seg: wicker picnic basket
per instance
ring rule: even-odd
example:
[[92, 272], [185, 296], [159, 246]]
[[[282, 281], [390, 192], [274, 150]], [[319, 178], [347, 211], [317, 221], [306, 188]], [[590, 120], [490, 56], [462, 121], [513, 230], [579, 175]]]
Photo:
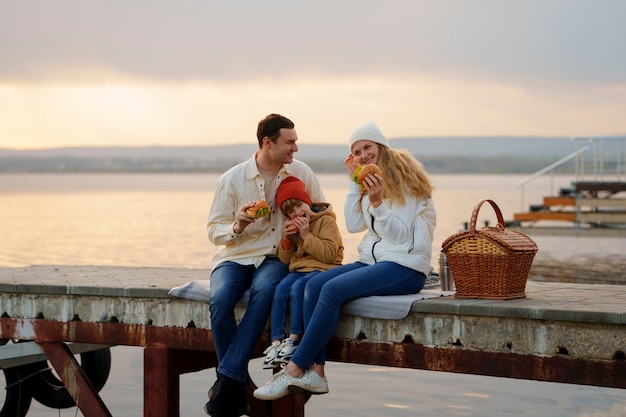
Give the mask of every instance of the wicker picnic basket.
[[[464, 298], [498, 299], [503, 300], [525, 297], [525, 289], [532, 262], [538, 248], [534, 241], [524, 234], [516, 230], [505, 229], [502, 213], [494, 201], [487, 199], [480, 201], [473, 209], [469, 230], [450, 236], [442, 243], [442, 251], [446, 256], [456, 289], [455, 297]], [[496, 213], [498, 224], [494, 227], [485, 227], [476, 231], [476, 224], [479, 210], [485, 201], [489, 203]]]

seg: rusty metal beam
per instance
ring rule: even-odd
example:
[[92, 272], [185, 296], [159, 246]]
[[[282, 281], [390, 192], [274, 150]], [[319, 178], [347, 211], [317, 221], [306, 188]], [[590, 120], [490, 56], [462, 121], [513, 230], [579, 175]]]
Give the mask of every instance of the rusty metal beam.
[[[154, 326], [106, 322], [102, 323], [82, 322], [78, 320], [66, 323], [37, 319], [17, 319], [2, 317], [0, 321], [2, 337], [34, 340], [40, 343], [66, 385], [72, 387], [74, 394], [68, 389], [79, 406], [96, 408], [83, 411], [84, 415], [91, 417], [109, 416], [108, 412], [95, 392], [89, 390], [84, 384], [82, 371], [64, 342], [93, 343], [145, 347], [144, 366], [144, 415], [152, 417], [179, 416], [179, 375], [216, 366], [217, 361], [211, 331], [207, 329]], [[471, 350], [460, 346], [430, 347], [412, 341], [396, 342], [377, 342], [366, 339], [333, 337], [328, 348], [328, 360], [343, 362], [440, 371], [617, 388], [626, 389], [626, 361], [622, 353], [611, 360], [574, 359], [564, 354], [547, 357], [500, 352]], [[303, 417], [306, 398], [300, 395], [290, 395], [279, 400], [270, 402], [260, 401], [252, 396], [254, 382], [247, 392], [251, 417]], [[268, 335], [264, 334], [256, 348], [254, 356], [259, 356], [268, 342]]]
[[[329, 360], [344, 362], [484, 375], [617, 388], [626, 388], [626, 359], [620, 358], [610, 361], [575, 359], [562, 355], [546, 357], [508, 353], [476, 351], [458, 347], [435, 348], [413, 343], [372, 342], [365, 340], [334, 338], [329, 345]], [[118, 323], [89, 323], [77, 321], [69, 323], [63, 323], [38, 319], [20, 319], [0, 318], [4, 337], [20, 337], [22, 327], [33, 327], [37, 340], [111, 344], [150, 347], [164, 347], [189, 351], [213, 352], [214, 346], [210, 330], [191, 328], [168, 328]], [[266, 342], [266, 338], [258, 343], [256, 355]]]
[[382, 343], [334, 338], [329, 345], [328, 359], [340, 362], [355, 363], [480, 375], [555, 382], [626, 389], [626, 360], [622, 357], [609, 361], [573, 359], [561, 354], [551, 357], [542, 357], [509, 353], [488, 352], [467, 350], [461, 347], [445, 348], [428, 347], [414, 343]]
[[41, 319], [30, 319], [8, 318], [0, 318], [0, 324], [4, 338], [16, 338], [24, 340], [55, 341], [150, 347], [166, 347], [175, 349], [209, 351], [214, 351], [214, 344], [211, 331], [206, 329], [171, 327], [159, 327], [148, 325], [129, 324], [113, 322], [96, 323], [79, 321], [63, 322]]
[[69, 348], [64, 343], [58, 342], [38, 342], [41, 346], [48, 360], [55, 369], [68, 392], [85, 417], [113, 417], [109, 411], [95, 389], [84, 371], [77, 362]]

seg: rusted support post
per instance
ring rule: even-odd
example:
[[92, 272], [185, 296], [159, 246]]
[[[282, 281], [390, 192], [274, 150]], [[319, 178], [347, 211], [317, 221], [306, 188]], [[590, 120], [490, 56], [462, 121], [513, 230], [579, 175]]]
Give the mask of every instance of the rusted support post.
[[[144, 350], [144, 417], [180, 417], [180, 374], [197, 371], [217, 366], [217, 358], [215, 352], [183, 350], [160, 347], [149, 347]], [[252, 385], [247, 392], [249, 407], [249, 416], [254, 417], [304, 417], [304, 405], [307, 398], [303, 395], [290, 395], [275, 401], [261, 401], [252, 396], [252, 392], [256, 387], [252, 381]]]
[[272, 402], [272, 417], [304, 417], [304, 410], [306, 398], [305, 395], [299, 394], [292, 394]]
[[249, 386], [246, 391], [246, 395], [248, 403], [248, 416], [253, 417], [271, 417], [272, 401], [267, 401], [259, 400], [253, 396], [253, 391], [257, 388], [253, 381], [251, 386]]
[[144, 351], [144, 417], [179, 417], [180, 413], [179, 408], [179, 375], [173, 372], [173, 368], [170, 368], [171, 350], [166, 348], [146, 348]]
[[67, 346], [61, 342], [38, 342], [42, 348], [48, 360], [52, 365], [61, 379], [65, 387], [85, 417], [112, 417], [112, 416], [83, 370], [80, 366]]
[[214, 352], [210, 352], [190, 350], [171, 349], [162, 347], [149, 347], [144, 350], [144, 372], [143, 376], [144, 416], [149, 417], [180, 417], [180, 375], [189, 372], [193, 372], [217, 366], [217, 357]]
[[180, 417], [180, 374], [197, 371], [216, 366], [217, 360], [214, 352], [171, 349], [159, 347], [144, 348], [144, 417]]

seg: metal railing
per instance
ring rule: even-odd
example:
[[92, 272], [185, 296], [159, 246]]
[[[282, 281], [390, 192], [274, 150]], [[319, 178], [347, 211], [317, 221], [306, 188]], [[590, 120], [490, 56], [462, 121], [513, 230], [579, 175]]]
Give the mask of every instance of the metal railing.
[[591, 175], [593, 181], [603, 181], [607, 175], [612, 175], [614, 181], [621, 182], [624, 175], [626, 175], [626, 136], [612, 136], [608, 137], [572, 138], [575, 143], [576, 149], [585, 142], [589, 143], [583, 147], [592, 147], [592, 161], [588, 161], [584, 158], [577, 158], [575, 176], [577, 181], [584, 181], [586, 175]]
[[[537, 178], [542, 176], [547, 173], [554, 174], [554, 170], [569, 161], [577, 157], [587, 151], [589, 147], [584, 147], [572, 153], [549, 165], [517, 183], [515, 187], [521, 187], [521, 210], [524, 211], [524, 193], [525, 191], [524, 186], [528, 183]], [[550, 185], [550, 192], [553, 193], [554, 191], [554, 180], [552, 175]]]
[[[585, 180], [587, 175], [591, 175], [593, 181], [604, 181], [606, 176], [611, 175], [613, 180], [621, 182], [623, 176], [626, 176], [626, 136], [605, 136], [601, 137], [572, 137], [575, 147], [575, 151], [518, 182], [515, 187], [521, 187], [521, 210], [524, 211], [524, 195], [525, 191], [524, 186], [535, 179], [548, 173], [552, 174], [550, 185], [550, 192], [554, 194], [554, 182], [553, 177], [555, 169], [574, 159], [575, 161], [574, 183]], [[585, 154], [592, 149], [592, 157], [590, 162], [585, 159]]]

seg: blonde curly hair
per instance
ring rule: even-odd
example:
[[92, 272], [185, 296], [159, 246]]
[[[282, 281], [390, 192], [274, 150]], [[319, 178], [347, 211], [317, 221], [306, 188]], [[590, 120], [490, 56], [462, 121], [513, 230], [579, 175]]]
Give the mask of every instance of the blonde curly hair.
[[405, 194], [412, 195], [417, 198], [430, 198], [435, 189], [422, 163], [417, 160], [410, 152], [404, 149], [395, 150], [377, 143], [379, 151], [379, 156], [377, 165], [381, 168], [385, 182], [382, 197], [401, 204], [405, 204]]

